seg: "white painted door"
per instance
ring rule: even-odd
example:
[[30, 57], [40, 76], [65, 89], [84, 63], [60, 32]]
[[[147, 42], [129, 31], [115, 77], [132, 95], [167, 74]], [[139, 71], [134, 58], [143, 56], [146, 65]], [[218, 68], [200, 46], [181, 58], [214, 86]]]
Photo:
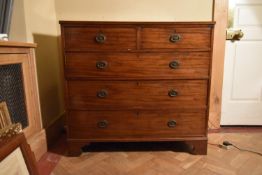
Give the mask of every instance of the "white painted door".
[[233, 28], [239, 28], [244, 32], [244, 37], [239, 41], [232, 42], [230, 41], [226, 41], [226, 47], [223, 88], [222, 103], [222, 108], [221, 125], [262, 125], [262, 0], [229, 0], [230, 5], [234, 4], [235, 6], [233, 16], [234, 16], [233, 23]]

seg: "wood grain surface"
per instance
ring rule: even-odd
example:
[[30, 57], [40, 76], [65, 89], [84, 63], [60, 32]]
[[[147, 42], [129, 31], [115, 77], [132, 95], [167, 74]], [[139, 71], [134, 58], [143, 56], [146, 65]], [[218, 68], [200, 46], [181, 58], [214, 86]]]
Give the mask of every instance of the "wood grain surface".
[[[206, 154], [207, 148], [207, 140], [206, 136], [208, 115], [208, 106], [210, 74], [212, 58], [212, 41], [214, 22], [109, 22], [61, 21], [62, 45], [64, 56], [64, 65], [68, 129], [69, 135], [68, 142], [70, 155], [79, 155], [81, 152], [80, 148], [85, 144], [92, 142], [103, 141], [187, 141], [188, 144], [193, 145], [192, 149], [194, 154]], [[177, 122], [177, 126], [169, 128], [166, 123], [172, 119]], [[96, 41], [100, 34], [102, 41]]]
[[[205, 78], [205, 79], [209, 78], [209, 69], [211, 58], [210, 52], [174, 52], [172, 53], [161, 53], [157, 54], [151, 53], [66, 53], [65, 58], [65, 73], [67, 78], [109, 79], [113, 80], [115, 79], [119, 80], [132, 79], [187, 79], [189, 78], [194, 79]], [[107, 63], [105, 68], [101, 69], [97, 68], [97, 64], [102, 61]], [[178, 63], [177, 67], [172, 69], [169, 65], [174, 61]]]
[[[85, 51], [93, 51], [97, 50], [101, 51], [108, 50], [125, 50], [123, 51], [131, 50], [135, 50], [136, 48], [136, 28], [105, 28], [83, 27], [67, 27], [69, 28], [65, 28], [65, 49], [68, 51], [76, 51], [80, 50]], [[106, 38], [104, 43], [97, 43], [95, 39], [98, 34], [103, 34]]]
[[[144, 111], [140, 112], [130, 111], [73, 111], [69, 112], [70, 117], [69, 123], [69, 138], [86, 139], [114, 139], [129, 138], [131, 139], [147, 137], [158, 137], [165, 138], [189, 136], [205, 136], [206, 129], [205, 128], [205, 118], [206, 116], [205, 111], [192, 113], [180, 113], [169, 111]], [[102, 121], [107, 121], [108, 125], [104, 128], [99, 128], [98, 123]], [[176, 121], [176, 127], [168, 127], [168, 121]]]
[[[69, 109], [80, 110], [120, 110], [118, 109], [127, 110], [135, 110], [140, 109], [140, 110], [175, 109], [205, 109], [207, 104], [207, 80], [177, 80], [175, 81], [106, 81], [69, 81], [68, 84], [69, 95], [68, 93], [69, 101]], [[100, 98], [96, 95], [103, 90], [107, 92], [107, 96], [103, 98]], [[177, 92], [177, 96], [171, 98], [168, 94], [170, 90], [174, 90]]]
[[79, 157], [75, 157], [75, 158], [63, 156], [53, 171], [51, 175], [84, 175], [88, 174], [97, 175], [151, 175], [244, 175], [248, 174], [253, 175], [260, 175], [262, 171], [262, 160], [261, 156], [247, 152], [231, 147], [228, 149], [222, 149], [217, 146], [217, 144], [221, 144], [224, 140], [228, 140], [242, 148], [262, 152], [262, 132], [250, 132], [250, 128], [243, 133], [234, 132], [232, 133], [217, 133], [208, 135], [208, 142], [209, 142], [206, 156], [200, 156], [192, 155], [178, 149], [180, 144], [176, 143], [171, 144], [169, 143], [141, 143], [133, 145], [127, 144], [123, 145], [122, 143], [116, 144], [108, 144], [100, 143], [93, 146]]
[[[162, 49], [160, 48], [167, 49], [189, 48], [210, 48], [211, 40], [210, 41], [211, 31], [213, 31], [209, 28], [179, 28], [173, 27], [175, 28], [170, 28], [166, 27], [168, 28], [142, 28], [141, 33], [141, 44], [142, 49]], [[180, 40], [174, 43], [170, 42], [170, 36], [173, 34], [178, 34], [182, 37], [181, 38]]]

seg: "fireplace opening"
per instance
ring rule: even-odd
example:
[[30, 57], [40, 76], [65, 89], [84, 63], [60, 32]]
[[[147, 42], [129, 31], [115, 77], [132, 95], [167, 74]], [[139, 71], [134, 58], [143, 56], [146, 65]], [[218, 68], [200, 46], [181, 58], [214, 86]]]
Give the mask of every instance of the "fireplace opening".
[[21, 123], [23, 128], [27, 127], [28, 125], [28, 120], [26, 107], [25, 96], [23, 81], [22, 66], [21, 64], [10, 64], [6, 65], [0, 65], [0, 102], [6, 102], [9, 112], [12, 123]]

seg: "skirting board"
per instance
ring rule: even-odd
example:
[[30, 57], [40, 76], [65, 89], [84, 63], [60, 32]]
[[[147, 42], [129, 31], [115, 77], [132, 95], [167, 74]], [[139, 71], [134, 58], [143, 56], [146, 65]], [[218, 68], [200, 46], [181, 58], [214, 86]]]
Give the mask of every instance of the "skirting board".
[[54, 121], [49, 124], [50, 125], [46, 127], [46, 133], [47, 143], [48, 147], [49, 147], [55, 144], [58, 139], [59, 139], [62, 134], [64, 130], [64, 123], [65, 115], [64, 113], [60, 115], [59, 114], [59, 118], [58, 116]]
[[32, 151], [34, 152], [36, 160], [38, 161], [47, 151], [47, 145], [46, 134], [44, 129], [41, 130], [41, 131], [34, 135], [28, 138], [27, 137], [27, 141], [30, 146]]

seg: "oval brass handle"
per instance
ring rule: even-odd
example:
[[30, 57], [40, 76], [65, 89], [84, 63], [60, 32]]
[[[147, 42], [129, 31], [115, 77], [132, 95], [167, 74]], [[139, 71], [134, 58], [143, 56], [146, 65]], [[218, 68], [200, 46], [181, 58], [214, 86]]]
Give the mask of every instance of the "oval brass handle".
[[178, 96], [178, 92], [172, 89], [172, 90], [169, 91], [168, 94], [170, 97], [174, 97]]
[[98, 69], [105, 69], [106, 68], [108, 64], [107, 61], [97, 61], [96, 66]]
[[108, 92], [105, 90], [101, 90], [97, 92], [97, 97], [102, 98], [104, 98], [108, 96]]
[[106, 40], [106, 36], [104, 34], [100, 33], [96, 35], [98, 36], [95, 37], [96, 42], [100, 44], [104, 43]]
[[169, 67], [172, 69], [177, 69], [179, 66], [179, 62], [177, 61], [173, 61], [169, 63]]
[[106, 120], [101, 120], [103, 121], [99, 121], [97, 124], [98, 127], [101, 128], [106, 128], [108, 125], [108, 121]]
[[171, 41], [169, 42], [175, 43], [181, 40], [181, 35], [177, 34], [172, 34], [169, 39]]
[[171, 120], [167, 122], [167, 126], [170, 128], [174, 128], [176, 125], [176, 121], [175, 120]]

